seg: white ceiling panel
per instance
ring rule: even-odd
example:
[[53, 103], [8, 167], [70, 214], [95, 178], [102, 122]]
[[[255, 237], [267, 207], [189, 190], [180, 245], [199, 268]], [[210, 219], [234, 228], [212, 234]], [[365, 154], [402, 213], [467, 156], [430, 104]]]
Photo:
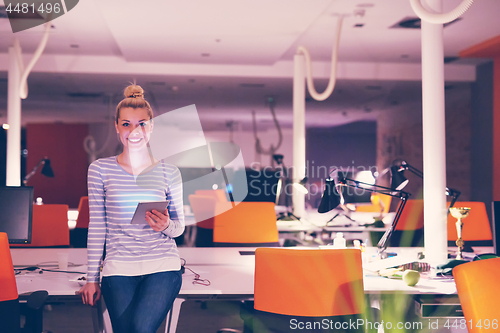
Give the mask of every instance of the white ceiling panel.
[[[271, 64], [280, 59], [283, 54], [295, 41], [328, 7], [333, 2], [329, 0], [299, 1], [282, 0], [270, 1], [266, 0], [246, 1], [223, 0], [209, 1], [204, 0], [188, 1], [156, 1], [153, 6], [144, 1], [139, 7], [136, 1], [113, 0], [99, 2], [102, 12], [114, 37], [127, 61], [172, 62], [250, 64]], [[126, 11], [117, 10], [118, 7], [135, 9]]]

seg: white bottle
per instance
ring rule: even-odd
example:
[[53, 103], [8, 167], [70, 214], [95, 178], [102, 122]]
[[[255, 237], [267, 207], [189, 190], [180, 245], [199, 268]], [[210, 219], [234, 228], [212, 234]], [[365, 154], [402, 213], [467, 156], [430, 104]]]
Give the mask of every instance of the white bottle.
[[36, 205], [43, 205], [43, 199], [41, 197], [37, 197], [39, 198], [36, 198]]
[[346, 241], [343, 236], [343, 234], [342, 232], [338, 232], [335, 237], [333, 243], [333, 248], [337, 248], [341, 249], [342, 248], [346, 248]]

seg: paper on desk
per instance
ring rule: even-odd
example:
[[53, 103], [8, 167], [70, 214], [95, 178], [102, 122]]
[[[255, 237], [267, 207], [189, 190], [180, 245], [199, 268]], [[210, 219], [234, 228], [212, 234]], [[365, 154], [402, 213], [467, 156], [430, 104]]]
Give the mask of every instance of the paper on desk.
[[375, 272], [384, 269], [398, 266], [402, 265], [416, 261], [415, 259], [415, 255], [406, 254], [403, 254], [384, 259], [376, 260], [372, 262], [366, 263], [363, 264], [363, 268], [369, 271]]

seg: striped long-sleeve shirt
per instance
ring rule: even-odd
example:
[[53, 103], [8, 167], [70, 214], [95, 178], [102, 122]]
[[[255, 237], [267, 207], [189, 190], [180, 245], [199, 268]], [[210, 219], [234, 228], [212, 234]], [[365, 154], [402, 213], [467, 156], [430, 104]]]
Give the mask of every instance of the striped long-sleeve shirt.
[[[148, 274], [161, 271], [180, 270], [180, 261], [178, 251], [173, 238], [181, 235], [185, 227], [184, 222], [181, 175], [177, 167], [161, 162], [148, 172], [137, 176], [127, 173], [117, 162], [116, 156], [97, 160], [90, 165], [88, 171], [88, 187], [90, 218], [88, 237], [88, 271], [87, 278], [88, 282], [98, 282], [100, 277], [100, 265], [105, 251], [103, 271], [103, 276], [116, 275], [124, 275], [128, 276]], [[163, 232], [156, 232], [147, 224], [131, 224], [132, 217], [139, 202], [165, 201], [170, 200], [168, 208], [170, 224]]]

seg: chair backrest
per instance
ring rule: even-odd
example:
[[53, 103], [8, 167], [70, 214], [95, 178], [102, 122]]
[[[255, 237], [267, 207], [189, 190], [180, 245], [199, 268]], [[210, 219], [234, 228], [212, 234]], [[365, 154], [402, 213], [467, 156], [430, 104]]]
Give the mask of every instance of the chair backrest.
[[9, 246], [8, 238], [6, 233], [0, 232], [0, 286], [0, 302], [6, 301], [13, 300], [18, 298], [17, 286], [15, 276], [12, 259]]
[[217, 200], [219, 202], [228, 202], [225, 191], [221, 189], [216, 189], [218, 190], [197, 190], [195, 191], [195, 195], [210, 196]]
[[68, 205], [52, 204], [46, 204], [42, 205], [33, 205], [32, 236], [31, 244], [14, 244], [10, 247], [38, 247], [61, 246], [69, 246], [68, 208]]
[[[247, 244], [249, 246], [256, 245], [278, 245], [279, 239], [276, 221], [275, 204], [270, 202], [241, 202], [237, 203], [225, 202], [227, 203], [219, 202], [216, 205], [216, 213], [214, 219], [214, 231], [213, 240], [215, 246], [231, 246], [231, 244], [236, 244], [233, 246], [239, 246]], [[232, 207], [233, 203], [237, 205]]]
[[258, 248], [255, 253], [254, 306], [256, 310], [291, 316], [333, 316], [359, 314], [364, 313], [365, 309], [361, 252], [357, 249], [308, 249], [286, 248]]
[[459, 265], [453, 269], [453, 273], [461, 305], [467, 325], [468, 331], [472, 333], [481, 332], [488, 332], [486, 320], [489, 322], [489, 329], [493, 324], [493, 320], [500, 318], [500, 308], [497, 301], [500, 297], [500, 288], [498, 288], [498, 278], [500, 275], [500, 258], [493, 258], [479, 260]]
[[[491, 228], [487, 213], [485, 204], [482, 202], [469, 202], [462, 201], [454, 203], [454, 207], [470, 207], [471, 209], [469, 216], [463, 219], [462, 238], [465, 241], [488, 241], [492, 240], [492, 235]], [[456, 226], [457, 219], [453, 217], [449, 213], [447, 223], [448, 241], [456, 241], [457, 237]]]
[[369, 212], [387, 214], [389, 211], [392, 199], [392, 197], [387, 195], [379, 194], [372, 194], [371, 199], [372, 204], [370, 205], [360, 205], [356, 207], [356, 212]]
[[197, 227], [208, 229], [213, 229], [214, 225], [215, 206], [217, 201], [215, 197], [211, 196], [207, 196], [194, 194], [188, 197], [196, 222]]
[[80, 198], [80, 200], [78, 208], [78, 215], [75, 228], [84, 228], [88, 229], [89, 225], [89, 201], [88, 196], [84, 196]]
[[401, 215], [395, 230], [401, 230], [401, 231], [422, 229], [424, 226], [424, 220], [423, 211], [424, 207], [423, 200], [409, 199], [406, 203], [405, 207]]

